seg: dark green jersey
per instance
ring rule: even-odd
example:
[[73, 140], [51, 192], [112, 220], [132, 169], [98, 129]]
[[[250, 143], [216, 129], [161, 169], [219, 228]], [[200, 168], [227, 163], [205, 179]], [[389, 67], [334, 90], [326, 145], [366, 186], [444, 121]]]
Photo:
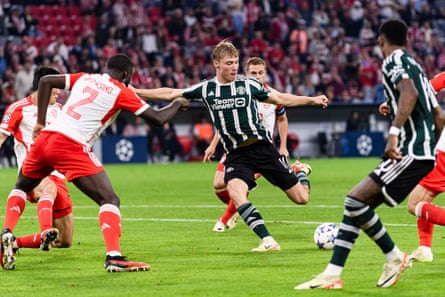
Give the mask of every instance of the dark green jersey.
[[237, 148], [240, 144], [249, 139], [253, 139], [264, 140], [272, 142], [272, 135], [264, 127], [260, 122], [257, 102], [266, 100], [269, 96], [271, 90], [266, 90], [258, 80], [240, 75], [231, 83], [223, 84], [217, 82], [216, 78], [199, 83], [188, 88], [183, 93], [184, 97], [190, 99], [201, 99], [209, 111], [214, 126], [220, 137], [220, 140], [227, 152], [230, 152]]
[[434, 91], [428, 79], [419, 64], [403, 50], [398, 49], [385, 59], [382, 65], [383, 81], [386, 99], [391, 111], [391, 116], [393, 119], [397, 111], [397, 107], [400, 95], [396, 87], [399, 82], [403, 79], [412, 79], [418, 92], [418, 98], [413, 111], [402, 128], [399, 138], [399, 149], [403, 155], [411, 155], [417, 159], [434, 159], [434, 147], [436, 143], [434, 133], [434, 119], [433, 110], [438, 104]]

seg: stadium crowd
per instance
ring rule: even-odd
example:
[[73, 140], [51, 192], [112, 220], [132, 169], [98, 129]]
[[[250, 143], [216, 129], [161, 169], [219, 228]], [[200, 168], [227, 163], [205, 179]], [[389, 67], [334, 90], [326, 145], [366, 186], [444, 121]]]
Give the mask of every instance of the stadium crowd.
[[[361, 0], [230, 0], [72, 0], [20, 1], [0, 0], [0, 106], [5, 106], [25, 96], [32, 81], [32, 69], [39, 64], [54, 67], [62, 73], [83, 71], [88, 72], [103, 72], [105, 61], [112, 55], [119, 52], [128, 54], [137, 67], [131, 84], [138, 88], [156, 88], [162, 86], [183, 88], [215, 75], [209, 52], [221, 40], [230, 38], [240, 51], [241, 73], [246, 59], [251, 56], [260, 56], [266, 60], [269, 72], [266, 81], [277, 90], [302, 95], [312, 96], [318, 93], [325, 93], [333, 104], [375, 104], [384, 101], [380, 73], [381, 54], [377, 44], [377, 30], [382, 21], [392, 18], [401, 18], [409, 25], [410, 54], [420, 62], [429, 78], [445, 69], [445, 0], [383, 0], [367, 1]], [[124, 124], [117, 131], [122, 132]]]

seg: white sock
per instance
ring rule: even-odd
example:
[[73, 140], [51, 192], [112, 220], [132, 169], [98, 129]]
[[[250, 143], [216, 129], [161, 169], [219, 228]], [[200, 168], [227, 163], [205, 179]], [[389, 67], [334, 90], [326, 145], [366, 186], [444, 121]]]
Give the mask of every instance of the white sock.
[[332, 276], [332, 275], [336, 276], [340, 276], [342, 272], [344, 267], [329, 263], [323, 273], [324, 275], [328, 275]]

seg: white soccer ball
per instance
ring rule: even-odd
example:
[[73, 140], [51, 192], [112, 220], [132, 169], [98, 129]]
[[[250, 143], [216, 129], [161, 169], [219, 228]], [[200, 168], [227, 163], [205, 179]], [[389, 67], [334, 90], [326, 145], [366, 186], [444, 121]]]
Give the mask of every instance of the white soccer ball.
[[333, 249], [336, 237], [337, 237], [338, 231], [338, 226], [334, 223], [324, 223], [320, 225], [315, 229], [313, 239], [314, 237], [314, 243], [316, 244], [319, 249], [329, 250]]

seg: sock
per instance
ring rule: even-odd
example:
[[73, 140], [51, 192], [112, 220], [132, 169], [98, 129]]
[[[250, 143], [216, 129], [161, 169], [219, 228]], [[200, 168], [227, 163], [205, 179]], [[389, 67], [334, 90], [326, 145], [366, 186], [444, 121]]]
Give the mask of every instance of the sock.
[[445, 226], [445, 209], [442, 208], [432, 203], [421, 202], [416, 205], [415, 213], [417, 217], [422, 218], [431, 223], [443, 226]]
[[308, 178], [308, 177], [305, 172], [301, 170], [296, 173], [296, 177], [298, 178], [299, 183], [303, 185], [307, 185], [309, 188], [310, 190], [310, 182]]
[[347, 196], [344, 203], [345, 207], [344, 216], [335, 242], [334, 251], [330, 261], [331, 266], [328, 265], [326, 269], [333, 273], [334, 270], [341, 271], [340, 267], [344, 267], [345, 263], [354, 243], [358, 237], [361, 228], [370, 238], [374, 240], [381, 249], [385, 255], [391, 252], [395, 248], [395, 244], [389, 236], [376, 213], [365, 203], [348, 196]]
[[118, 207], [114, 205], [110, 204], [105, 204], [100, 207], [99, 212], [99, 222], [100, 226], [104, 239], [105, 243], [106, 253], [116, 255], [116, 253], [120, 254], [120, 247], [121, 225], [121, 220], [120, 211]]
[[38, 248], [40, 247], [41, 237], [40, 233], [36, 233], [36, 234], [26, 236], [18, 237], [16, 239], [17, 247], [20, 248]]
[[230, 196], [228, 191], [226, 190], [228, 189], [223, 189], [225, 190], [215, 190], [216, 197], [217, 196], [224, 204], [228, 204], [230, 200]]
[[251, 229], [262, 239], [270, 235], [264, 223], [264, 221], [261, 215], [255, 206], [251, 205], [253, 204], [249, 202], [239, 206], [238, 211], [240, 215], [248, 226]]
[[43, 231], [52, 228], [53, 216], [53, 200], [51, 196], [47, 195], [42, 195], [39, 200], [37, 206], [37, 211], [38, 219], [40, 226], [40, 231]]
[[21, 191], [22, 190], [13, 189], [10, 193], [8, 197], [7, 202], [5, 213], [4, 224], [3, 228], [7, 228], [13, 231], [19, 220], [21, 215], [25, 208], [27, 196], [25, 192]]
[[227, 207], [225, 211], [220, 220], [222, 221], [224, 225], [226, 225], [228, 221], [237, 211], [236, 207], [235, 206], [233, 200], [230, 199]]
[[431, 248], [432, 246], [432, 237], [435, 225], [422, 218], [418, 218], [417, 221], [417, 228], [419, 240], [419, 246], [425, 246]]

